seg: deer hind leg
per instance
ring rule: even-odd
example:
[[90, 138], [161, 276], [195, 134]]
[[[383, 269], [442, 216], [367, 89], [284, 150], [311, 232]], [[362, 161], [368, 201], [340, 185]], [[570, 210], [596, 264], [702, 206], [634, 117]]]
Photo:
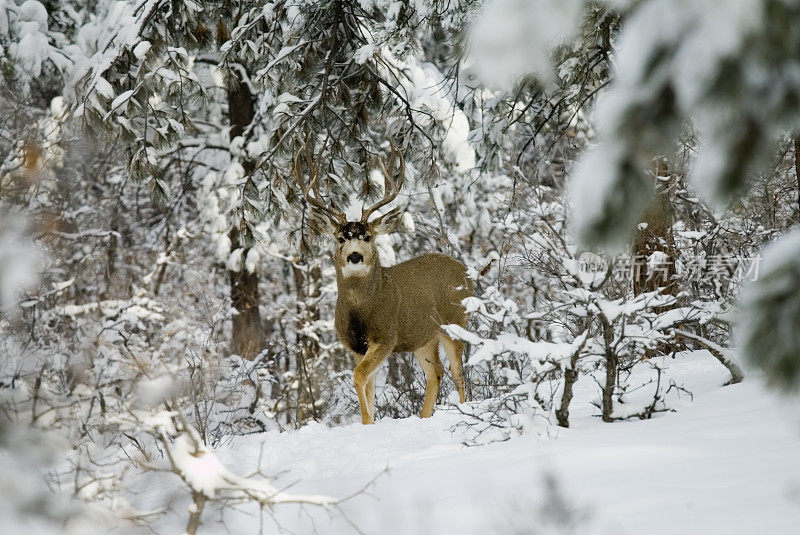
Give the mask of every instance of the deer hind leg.
[[444, 369], [439, 358], [438, 351], [439, 338], [435, 336], [432, 340], [414, 352], [416, 357], [420, 363], [426, 376], [426, 388], [425, 397], [421, 413], [422, 418], [430, 417], [433, 413], [436, 400], [438, 395], [440, 382], [444, 373]]
[[465, 389], [465, 382], [462, 370], [462, 358], [465, 345], [461, 340], [454, 340], [445, 334], [440, 332], [439, 337], [447, 356], [449, 362], [449, 366], [453, 379], [455, 385], [459, 395], [459, 402], [464, 404], [466, 400]]

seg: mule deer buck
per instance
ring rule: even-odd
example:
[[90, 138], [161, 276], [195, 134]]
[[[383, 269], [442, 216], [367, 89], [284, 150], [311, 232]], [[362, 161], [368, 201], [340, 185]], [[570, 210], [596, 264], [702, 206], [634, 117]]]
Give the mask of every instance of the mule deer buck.
[[[462, 372], [463, 342], [451, 338], [440, 329], [442, 325], [457, 324], [465, 328], [468, 318], [461, 301], [472, 294], [473, 284], [461, 262], [441, 254], [426, 254], [390, 267], [380, 266], [374, 239], [376, 235], [385, 234], [395, 231], [401, 221], [402, 209], [396, 208], [370, 222], [370, 216], [396, 198], [404, 182], [404, 159], [392, 142], [388, 170], [382, 161], [378, 161], [386, 182], [381, 201], [363, 210], [360, 221], [347, 221], [344, 213], [324, 203], [319, 192], [319, 177], [314, 158], [306, 147], [305, 157], [309, 175], [308, 183], [304, 182], [301, 171], [301, 152], [294, 161], [294, 177], [306, 200], [317, 212], [312, 211], [312, 223], [318, 232], [331, 235], [337, 240], [334, 256], [338, 290], [338, 296], [335, 314], [335, 326], [340, 342], [354, 354], [356, 365], [353, 374], [363, 424], [374, 423], [375, 372], [393, 352], [414, 352], [426, 375], [426, 388], [421, 417], [426, 418], [432, 415], [444, 369], [439, 357], [439, 343], [444, 347], [460, 402], [465, 402], [465, 382]], [[394, 180], [395, 165], [399, 177]]]

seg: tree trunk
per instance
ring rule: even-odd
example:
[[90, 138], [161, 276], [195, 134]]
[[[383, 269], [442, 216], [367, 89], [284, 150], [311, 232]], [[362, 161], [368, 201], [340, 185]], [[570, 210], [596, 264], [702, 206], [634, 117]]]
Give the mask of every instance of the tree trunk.
[[317, 419], [318, 415], [316, 407], [317, 396], [315, 394], [310, 369], [312, 364], [319, 354], [319, 344], [317, 340], [300, 332], [304, 326], [319, 319], [320, 315], [316, 302], [320, 295], [321, 270], [319, 265], [305, 269], [293, 264], [292, 266], [295, 282], [295, 290], [297, 298], [297, 323], [296, 327], [297, 339], [297, 371], [299, 379], [296, 420], [299, 424], [309, 418]]
[[564, 370], [564, 389], [562, 394], [562, 398], [560, 406], [556, 411], [557, 422], [559, 426], [569, 428], [569, 408], [573, 395], [573, 386], [577, 381], [579, 374], [576, 368], [578, 357], [578, 352], [571, 359], [570, 364], [570, 368]]
[[[564, 387], [560, 406], [555, 412], [559, 426], [569, 428], [569, 409], [573, 396], [573, 388], [579, 377], [578, 364], [582, 350], [586, 343], [587, 333], [583, 332], [584, 340], [570, 357], [569, 368], [564, 370]], [[586, 329], [590, 328], [587, 324]]]
[[201, 523], [201, 519], [204, 507], [207, 500], [203, 494], [195, 491], [193, 493], [193, 501], [189, 508], [190, 513], [185, 532], [188, 535], [195, 535]]
[[[669, 175], [669, 169], [665, 160], [661, 157], [652, 170], [658, 182], [654, 196], [644, 213], [639, 227], [635, 230], [632, 250], [633, 270], [633, 291], [635, 295], [660, 290], [662, 294], [676, 295], [681, 291], [675, 278], [676, 272], [675, 261], [677, 257], [672, 229], [673, 221], [672, 206], [668, 191], [664, 191], [658, 178]], [[660, 343], [658, 348], [649, 348], [644, 351], [646, 358], [651, 358], [660, 353], [669, 353], [683, 348], [683, 344], [675, 338], [671, 342]], [[654, 307], [653, 312], [662, 313], [673, 308], [678, 304], [661, 307]], [[662, 259], [658, 261], [654, 253], [663, 253]]]
[[[262, 350], [264, 340], [259, 307], [258, 275], [243, 269], [239, 271], [228, 271], [232, 305], [237, 313], [233, 318], [231, 341], [231, 351], [251, 360]], [[237, 87], [228, 90], [228, 111], [231, 140], [242, 134], [254, 118], [254, 100], [245, 81], [241, 80]], [[243, 222], [240, 221], [229, 233], [232, 251], [244, 247], [242, 257], [246, 258], [250, 246], [242, 234]], [[251, 174], [255, 168], [255, 162], [246, 159], [242, 164], [246, 173]]]
[[616, 386], [619, 360], [617, 355], [613, 346], [614, 338], [614, 332], [613, 325], [603, 316], [599, 316], [602, 326], [605, 351], [605, 363], [606, 377], [602, 392], [602, 420], [605, 422], [613, 422], [613, 396]]
[[[635, 232], [632, 252], [634, 265], [633, 282], [633, 290], [636, 295], [666, 287], [665, 293], [673, 294], [677, 293], [678, 288], [673, 278], [675, 274], [675, 267], [674, 240], [672, 234], [672, 207], [667, 193], [657, 189], [655, 196], [643, 215], [640, 225]], [[654, 269], [648, 269], [648, 260], [656, 251], [666, 254], [665, 263], [651, 266]], [[654, 170], [655, 176], [662, 176], [668, 172], [667, 165], [660, 159]]]
[[[243, 269], [239, 271], [228, 271], [232, 305], [237, 313], [233, 318], [231, 341], [231, 351], [247, 359], [253, 359], [261, 350], [264, 344], [259, 305], [258, 275]], [[238, 235], [238, 229], [234, 229], [229, 233], [233, 250], [241, 246]]]

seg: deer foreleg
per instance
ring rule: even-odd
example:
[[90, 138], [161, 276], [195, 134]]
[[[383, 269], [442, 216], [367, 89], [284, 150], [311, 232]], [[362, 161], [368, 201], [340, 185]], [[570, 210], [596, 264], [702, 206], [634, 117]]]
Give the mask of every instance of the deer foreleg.
[[362, 424], [372, 424], [374, 421], [374, 376], [375, 372], [380, 365], [391, 353], [393, 346], [382, 344], [370, 344], [366, 353], [357, 365], [353, 373], [354, 381], [354, 385], [358, 396], [362, 419]]
[[374, 409], [375, 397], [375, 372], [368, 378], [365, 390], [366, 397], [368, 405], [368, 413], [374, 417], [375, 413]]

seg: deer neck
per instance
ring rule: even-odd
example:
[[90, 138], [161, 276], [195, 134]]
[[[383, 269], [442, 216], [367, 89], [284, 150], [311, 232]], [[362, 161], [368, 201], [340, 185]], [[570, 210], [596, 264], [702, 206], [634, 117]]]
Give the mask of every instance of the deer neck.
[[341, 271], [337, 268], [337, 278], [338, 300], [352, 306], [363, 308], [369, 308], [369, 304], [375, 301], [375, 297], [379, 295], [386, 283], [383, 276], [383, 268], [377, 263], [365, 276], [357, 277], [353, 276], [347, 277], [342, 276]]

